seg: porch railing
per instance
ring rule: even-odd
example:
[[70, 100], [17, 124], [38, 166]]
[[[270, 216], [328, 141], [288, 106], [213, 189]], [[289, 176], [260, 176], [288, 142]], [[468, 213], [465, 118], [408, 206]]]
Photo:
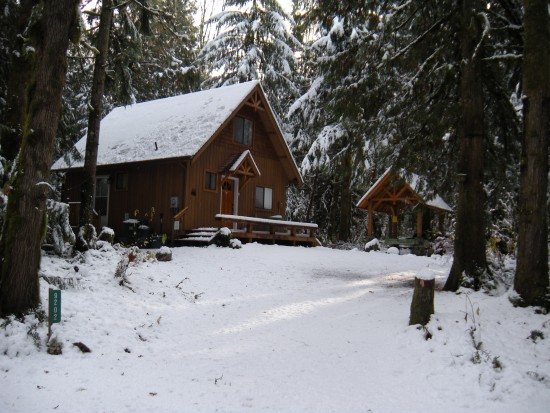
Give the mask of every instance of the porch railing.
[[290, 221], [234, 215], [224, 214], [218, 214], [214, 217], [224, 223], [237, 224], [237, 228], [231, 230], [235, 237], [248, 240], [261, 239], [285, 241], [289, 241], [295, 243], [308, 243], [312, 245], [319, 245], [315, 235], [319, 225], [312, 223], [305, 223]]

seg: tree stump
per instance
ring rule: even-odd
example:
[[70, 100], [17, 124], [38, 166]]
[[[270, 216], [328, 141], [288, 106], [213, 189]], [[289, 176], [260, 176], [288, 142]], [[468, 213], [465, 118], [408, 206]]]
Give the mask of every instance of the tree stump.
[[414, 283], [414, 291], [410, 311], [410, 318], [409, 325], [413, 325], [417, 324], [426, 325], [429, 321], [431, 316], [434, 312], [434, 288], [435, 282], [434, 278], [420, 278], [416, 277]]

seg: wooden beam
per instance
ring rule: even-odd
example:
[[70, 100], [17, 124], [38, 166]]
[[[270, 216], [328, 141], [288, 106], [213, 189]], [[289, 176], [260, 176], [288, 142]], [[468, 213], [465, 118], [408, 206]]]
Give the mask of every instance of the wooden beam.
[[377, 201], [383, 201], [392, 202], [403, 201], [401, 202], [410, 201], [417, 201], [419, 200], [415, 197], [403, 197], [399, 198], [373, 198], [370, 200]]
[[416, 234], [417, 238], [422, 238], [423, 233], [422, 228], [423, 230], [423, 212], [421, 208], [419, 208], [417, 212], [416, 223]]

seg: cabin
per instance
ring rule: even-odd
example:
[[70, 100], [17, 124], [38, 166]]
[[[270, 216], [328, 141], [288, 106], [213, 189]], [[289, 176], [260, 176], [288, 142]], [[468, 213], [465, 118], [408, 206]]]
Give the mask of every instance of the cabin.
[[[253, 240], [296, 244], [317, 245], [316, 224], [284, 221], [287, 188], [291, 185], [302, 185], [302, 178], [260, 83], [253, 81], [203, 91], [115, 108], [101, 122], [97, 164], [97, 181], [95, 199], [96, 227], [112, 227], [121, 238], [135, 227], [162, 235], [175, 242], [208, 242], [220, 227], [229, 227], [234, 236], [245, 241]], [[79, 213], [83, 160], [70, 163], [62, 158], [54, 164], [52, 170], [65, 173], [62, 197], [70, 206], [70, 220], [72, 225], [77, 225]], [[75, 144], [76, 150], [83, 155], [85, 150], [86, 136]]]
[[[421, 179], [417, 174], [407, 174], [403, 171], [394, 170], [391, 166], [382, 175], [368, 190], [357, 203], [356, 207], [367, 211], [368, 215], [367, 233], [369, 239], [382, 235], [380, 228], [375, 232], [374, 214], [386, 214], [388, 221], [387, 230], [384, 238], [387, 245], [411, 249], [421, 254], [425, 251], [429, 244], [425, 240], [429, 237], [427, 221], [437, 218], [438, 222], [438, 231], [445, 234], [445, 216], [452, 211], [451, 207], [438, 195], [422, 188]], [[404, 234], [403, 224], [407, 215], [415, 220], [415, 230], [413, 234]], [[407, 175], [411, 179], [406, 179]]]

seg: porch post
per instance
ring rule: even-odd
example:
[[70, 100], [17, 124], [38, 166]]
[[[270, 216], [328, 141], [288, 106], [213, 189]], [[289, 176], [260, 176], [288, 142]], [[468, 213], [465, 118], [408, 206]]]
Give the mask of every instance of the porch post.
[[416, 224], [416, 234], [417, 238], [422, 238], [423, 232], [423, 212], [421, 208], [420, 207], [417, 211]]

